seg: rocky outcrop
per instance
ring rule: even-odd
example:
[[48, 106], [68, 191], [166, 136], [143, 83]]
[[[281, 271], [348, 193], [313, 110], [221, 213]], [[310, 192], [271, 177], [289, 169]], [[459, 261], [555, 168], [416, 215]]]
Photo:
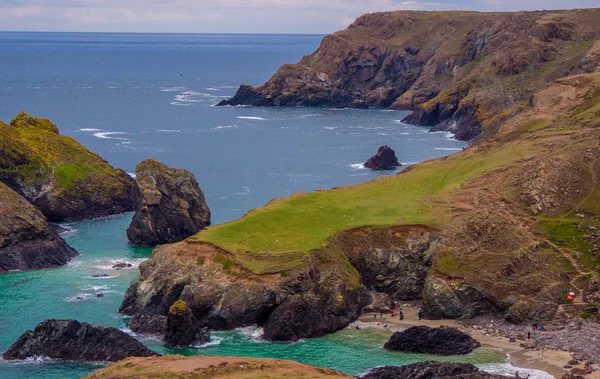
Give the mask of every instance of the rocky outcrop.
[[360, 379], [396, 379], [400, 378], [421, 379], [440, 379], [444, 378], [453, 379], [508, 379], [506, 377], [481, 371], [475, 365], [468, 363], [446, 363], [429, 361], [427, 362], [422, 362], [401, 366], [388, 366], [376, 368], [361, 376]]
[[197, 183], [193, 174], [183, 169], [174, 169], [152, 159], [147, 159], [138, 165], [136, 169], [136, 186], [134, 190], [135, 208], [135, 213], [130, 226], [127, 230], [127, 235], [131, 243], [144, 246], [153, 246], [159, 244], [178, 242], [196, 233], [210, 224], [210, 210], [205, 200], [204, 195]]
[[385, 349], [407, 352], [441, 355], [457, 355], [468, 354], [476, 348], [481, 346], [479, 342], [474, 339], [469, 335], [455, 328], [443, 326], [436, 328], [432, 328], [425, 326], [414, 326], [402, 332], [395, 332], [384, 346]]
[[179, 347], [198, 346], [206, 343], [210, 341], [210, 336], [207, 329], [199, 326], [199, 324], [193, 315], [191, 310], [184, 301], [178, 299], [170, 308], [167, 318], [167, 324], [165, 336], [165, 342], [170, 345]]
[[368, 289], [372, 291], [386, 294], [393, 300], [398, 301], [420, 299], [424, 286], [432, 264], [432, 257], [441, 243], [441, 239], [437, 232], [429, 228], [420, 226], [400, 226], [391, 228], [362, 228], [349, 231], [332, 238], [333, 243], [343, 249], [352, 264], [360, 272], [361, 283]]
[[485, 122], [512, 106], [528, 100], [532, 94], [544, 88], [551, 80], [568, 75], [597, 70], [597, 54], [592, 45], [600, 37], [600, 11], [596, 9], [502, 13], [397, 11], [364, 14], [346, 29], [325, 37], [317, 50], [296, 64], [284, 64], [268, 82], [257, 88], [243, 84], [233, 98], [222, 101], [220, 105], [288, 106], [320, 106], [414, 110], [414, 114], [404, 120], [419, 125], [436, 126], [435, 130], [448, 130], [456, 133], [456, 139], [469, 140], [479, 135]]
[[60, 135], [57, 126], [47, 119], [39, 119], [22, 112], [8, 124], [0, 122], [0, 180], [29, 201], [44, 214], [49, 221], [54, 222], [80, 220], [106, 216], [133, 210], [133, 180], [125, 171], [112, 168], [107, 162], [87, 149], [72, 138]]
[[[358, 318], [368, 298], [360, 286], [357, 272], [337, 269], [348, 260], [341, 254], [330, 256], [327, 260], [306, 256], [298, 262], [298, 267], [279, 272], [255, 274], [237, 263], [234, 256], [211, 245], [184, 241], [178, 244], [158, 246], [151, 258], [140, 265], [140, 281], [131, 283], [120, 309], [122, 313], [133, 316], [131, 327], [133, 331], [137, 331], [136, 325], [144, 324], [149, 325], [148, 321], [142, 323], [132, 322], [138, 318], [159, 320], [168, 315], [172, 305], [181, 299], [191, 311], [194, 326], [216, 330], [225, 330], [257, 324], [263, 326], [265, 340], [297, 340], [303, 338], [317, 337], [339, 330]], [[162, 333], [159, 329], [152, 331], [146, 328], [145, 332]], [[155, 321], [157, 326], [164, 325], [159, 321]]]
[[59, 236], [47, 222], [45, 218], [36, 208], [15, 192], [0, 182], [0, 273], [15, 270], [27, 270], [58, 267], [64, 265], [78, 254], [75, 250], [68, 246], [64, 240]]
[[34, 330], [25, 332], [2, 356], [7, 360], [21, 360], [34, 357], [45, 357], [75, 361], [110, 362], [115, 362], [128, 357], [147, 357], [160, 355], [147, 348], [137, 340], [115, 328], [109, 327], [99, 327], [73, 320], [54, 320], [50, 319], [38, 324]]
[[131, 330], [138, 332], [138, 326], [155, 324], [149, 320], [156, 318], [157, 330], [144, 332], [164, 333], [160, 319], [168, 315], [172, 305], [181, 299], [188, 306], [194, 319], [193, 324], [215, 330], [229, 329], [258, 324], [264, 328], [264, 339], [289, 341], [320, 336], [337, 331], [357, 319], [362, 309], [373, 300], [368, 291], [384, 293], [390, 299], [402, 300], [418, 298], [431, 264], [431, 256], [435, 251], [440, 238], [430, 228], [415, 226], [403, 226], [390, 228], [361, 228], [348, 231], [330, 238], [325, 247], [310, 254], [297, 253], [278, 255], [251, 253], [239, 256], [224, 251], [210, 244], [193, 242], [192, 238], [177, 244], [157, 247], [150, 259], [140, 266], [140, 281], [132, 283], [120, 308], [121, 312], [133, 316]]
[[378, 148], [378, 152], [367, 161], [364, 165], [365, 168], [380, 170], [385, 170], [394, 169], [397, 167], [401, 166], [395, 154], [394, 150], [388, 146], [384, 145]]

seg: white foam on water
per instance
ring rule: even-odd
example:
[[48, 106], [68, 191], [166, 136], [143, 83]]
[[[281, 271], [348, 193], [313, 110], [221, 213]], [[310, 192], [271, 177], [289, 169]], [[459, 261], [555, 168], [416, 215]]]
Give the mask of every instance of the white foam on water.
[[108, 290], [110, 287], [106, 285], [101, 285], [99, 286], [95, 286], [84, 288], [81, 289], [84, 291], [95, 291]]
[[244, 190], [244, 192], [238, 192], [234, 194], [238, 195], [247, 195], [251, 192], [249, 187], [247, 186], [242, 186], [242, 187]]
[[212, 346], [216, 346], [220, 344], [222, 342], [223, 338], [219, 337], [211, 337], [209, 342], [200, 345], [192, 346], [194, 348], [204, 348]]
[[410, 135], [410, 133], [406, 132], [403, 132], [399, 134], [403, 135]]
[[446, 132], [445, 134], [445, 138], [449, 140], [455, 140], [455, 135], [457, 134], [450, 132]]
[[170, 105], [181, 106], [189, 106], [193, 104], [185, 103], [181, 103], [177, 101], [173, 101], [175, 102], [171, 102]]
[[180, 91], [185, 89], [185, 87], [173, 87], [169, 88], [165, 88], [161, 89], [161, 92], [175, 92]]
[[160, 129], [158, 130], [157, 131], [157, 132], [164, 133], [181, 133], [181, 130], [169, 129]]
[[225, 129], [238, 128], [238, 126], [236, 125], [223, 125], [219, 126], [216, 126], [214, 129], [220, 130]]
[[251, 116], [239, 116], [236, 118], [240, 119], [253, 120], [265, 120], [265, 119], [261, 117]]
[[111, 275], [99, 277], [94, 277], [90, 275], [90, 276], [85, 277], [88, 279], [97, 280], [105, 280], [117, 278], [119, 276], [113, 276]]
[[84, 301], [89, 299], [93, 296], [91, 294], [81, 293], [76, 296], [69, 299], [68, 301], [72, 303]]
[[[148, 258], [141, 258], [131, 259], [122, 258], [118, 259], [105, 259], [95, 260], [94, 265], [90, 266], [101, 270], [129, 270], [138, 268], [140, 264], [144, 262]], [[131, 267], [117, 268], [113, 268], [113, 266], [120, 263], [124, 263], [133, 265]]]
[[334, 130], [338, 128], [339, 127], [324, 127], [324, 129], [329, 130]]
[[138, 335], [134, 332], [128, 327], [124, 327], [119, 329], [120, 330], [125, 333], [129, 335], [134, 337]]
[[434, 150], [449, 151], [461, 151], [464, 149], [460, 148], [434, 148]]
[[204, 88], [204, 90], [211, 91], [219, 91], [222, 89], [209, 87], [208, 88]]
[[131, 178], [135, 179], [136, 178], [136, 174], [134, 173], [127, 173]]
[[105, 139], [124, 140], [128, 140], [125, 138], [118, 137], [114, 137], [112, 136], [119, 135], [123, 135], [127, 133], [123, 132], [109, 132], [104, 131], [100, 132], [97, 132], [92, 135], [94, 136], [101, 139]]
[[355, 164], [351, 164], [350, 167], [354, 169], [367, 169], [364, 167], [364, 163], [357, 163]]
[[256, 325], [252, 325], [252, 326], [237, 328], [234, 330], [245, 336], [250, 338], [254, 341], [257, 342], [261, 342], [263, 341], [262, 337], [264, 336], [264, 330], [263, 328]]
[[517, 370], [520, 377], [526, 377], [529, 375], [529, 379], [552, 379], [555, 377], [548, 373], [540, 370], [520, 368], [514, 366], [509, 363], [497, 363], [493, 364], [476, 365], [482, 370], [490, 373], [502, 375], [510, 377], [514, 377]]
[[383, 136], [387, 136], [387, 134], [385, 133], [376, 133], [379, 135]]
[[82, 129], [78, 129], [78, 131], [85, 132], [99, 132], [103, 131], [102, 129], [90, 128], [80, 128]]

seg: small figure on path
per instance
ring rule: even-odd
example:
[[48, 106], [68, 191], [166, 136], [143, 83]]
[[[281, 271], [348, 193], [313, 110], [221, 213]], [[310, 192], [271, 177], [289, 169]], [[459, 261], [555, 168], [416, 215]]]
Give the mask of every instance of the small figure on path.
[[419, 322], [421, 319], [422, 321], [423, 313], [421, 309], [419, 309], [417, 314]]
[[399, 319], [402, 321], [404, 319], [404, 315], [402, 311], [399, 311]]

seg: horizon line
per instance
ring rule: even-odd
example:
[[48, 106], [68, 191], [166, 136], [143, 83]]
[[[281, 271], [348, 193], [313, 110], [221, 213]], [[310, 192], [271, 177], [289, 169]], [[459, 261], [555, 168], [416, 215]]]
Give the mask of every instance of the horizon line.
[[55, 33], [68, 34], [72, 33], [89, 34], [163, 34], [194, 35], [198, 34], [207, 35], [284, 35], [307, 36], [324, 36], [332, 33], [263, 33], [241, 32], [143, 32], [121, 31], [30, 31], [8, 30], [0, 30], [0, 33]]

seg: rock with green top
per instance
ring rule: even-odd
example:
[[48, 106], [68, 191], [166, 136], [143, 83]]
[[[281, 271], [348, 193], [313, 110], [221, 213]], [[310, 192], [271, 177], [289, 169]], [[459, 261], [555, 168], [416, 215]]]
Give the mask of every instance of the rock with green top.
[[167, 317], [167, 327], [165, 335], [165, 342], [170, 345], [181, 347], [196, 346], [204, 344], [210, 341], [210, 336], [207, 328], [203, 328], [196, 319], [192, 313], [192, 311], [183, 300], [177, 300], [170, 308]]
[[210, 224], [210, 210], [205, 200], [204, 195], [192, 173], [183, 169], [174, 169], [152, 159], [147, 159], [139, 164], [136, 169], [136, 185], [134, 190], [135, 208], [135, 214], [130, 226], [127, 230], [127, 236], [133, 244], [144, 246], [153, 246], [159, 244], [178, 242], [196, 233]]
[[16, 270], [27, 270], [57, 267], [65, 264], [78, 253], [66, 244], [64, 240], [53, 231], [43, 215], [25, 199], [5, 185], [0, 182], [0, 273]]
[[0, 180], [29, 201], [37, 208], [52, 222], [71, 221], [101, 217], [133, 210], [132, 194], [133, 190], [133, 180], [126, 172], [112, 167], [104, 160], [70, 137], [60, 135], [57, 127], [50, 120], [37, 118], [22, 112], [8, 124], [0, 122]]

